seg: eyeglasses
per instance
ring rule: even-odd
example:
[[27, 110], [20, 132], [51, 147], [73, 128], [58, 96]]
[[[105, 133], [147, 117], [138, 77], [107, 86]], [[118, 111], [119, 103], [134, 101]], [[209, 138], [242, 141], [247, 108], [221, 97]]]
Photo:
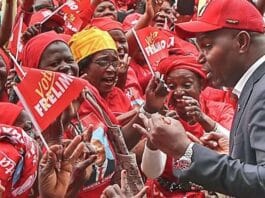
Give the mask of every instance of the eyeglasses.
[[120, 61], [118, 60], [114, 61], [102, 60], [97, 60], [92, 62], [95, 63], [99, 65], [101, 67], [107, 69], [111, 64], [114, 68], [118, 68], [120, 65]]

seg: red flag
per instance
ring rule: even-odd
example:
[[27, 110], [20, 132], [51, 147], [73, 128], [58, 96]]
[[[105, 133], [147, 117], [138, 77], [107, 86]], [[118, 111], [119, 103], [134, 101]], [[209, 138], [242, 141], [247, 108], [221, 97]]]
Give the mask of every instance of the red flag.
[[23, 15], [21, 15], [22, 18], [19, 20], [18, 20], [13, 29], [13, 31], [11, 37], [9, 41], [8, 48], [12, 54], [16, 57], [17, 60], [20, 60], [21, 55], [23, 48], [23, 44], [20, 38], [21, 37], [23, 32], [26, 31], [27, 27], [27, 25], [23, 22]]
[[139, 46], [141, 49], [143, 53], [146, 60], [147, 64], [153, 67], [156, 67], [162, 58], [164, 58], [168, 56], [168, 50], [169, 48], [174, 46], [174, 35], [167, 31], [158, 29], [159, 28], [151, 27], [147, 27], [137, 31], [133, 31]]
[[22, 80], [17, 86], [16, 91], [24, 107], [30, 115], [34, 125], [39, 131], [43, 131], [57, 118], [72, 101], [78, 97], [81, 91], [84, 87], [86, 83], [84, 80], [67, 75], [62, 73], [58, 73], [54, 72], [35, 69], [30, 68], [27, 71], [25, 76]]
[[84, 3], [81, 3], [84, 1], [78, 0], [74, 0], [67, 2], [62, 8], [60, 12], [63, 14], [65, 22], [65, 26], [67, 30], [64, 31], [67, 32], [70, 30], [70, 32], [75, 33], [79, 31], [80, 30], [83, 23], [82, 19], [80, 18], [79, 13], [83, 10], [81, 9], [85, 9]]

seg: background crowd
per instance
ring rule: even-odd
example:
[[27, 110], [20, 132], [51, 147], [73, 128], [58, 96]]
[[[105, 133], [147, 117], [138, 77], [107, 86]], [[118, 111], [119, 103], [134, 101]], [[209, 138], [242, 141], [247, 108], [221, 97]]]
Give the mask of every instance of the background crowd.
[[[0, 197], [139, 197], [183, 197], [193, 198], [234, 196], [248, 197], [255, 191], [255, 197], [265, 197], [265, 171], [257, 165], [265, 163], [265, 149], [262, 142], [265, 135], [263, 95], [255, 92], [255, 88], [262, 92], [264, 84], [258, 85], [259, 79], [263, 79], [263, 71], [253, 73], [264, 60], [263, 16], [265, 9], [265, 1], [229, 0], [74, 0], [2, 0], [0, 35], [0, 187]], [[26, 71], [30, 68], [61, 73], [74, 77], [81, 78], [86, 87], [75, 100], [46, 128], [40, 134], [29, 111], [23, 104], [16, 89], [23, 79], [19, 74], [18, 68], [22, 68]], [[167, 55], [159, 60], [156, 65], [150, 64], [135, 34], [149, 27], [154, 27], [173, 41], [167, 48]], [[191, 147], [193, 151], [183, 165], [179, 164], [182, 155], [186, 156]], [[64, 9], [66, 5], [78, 6], [76, 12], [68, 12]], [[252, 74], [256, 76], [251, 86], [245, 83]], [[52, 99], [46, 94], [44, 110]], [[46, 82], [38, 91], [44, 94]], [[59, 92], [52, 93], [59, 97]], [[242, 134], [233, 133], [239, 130]], [[186, 172], [190, 165], [191, 171]]]

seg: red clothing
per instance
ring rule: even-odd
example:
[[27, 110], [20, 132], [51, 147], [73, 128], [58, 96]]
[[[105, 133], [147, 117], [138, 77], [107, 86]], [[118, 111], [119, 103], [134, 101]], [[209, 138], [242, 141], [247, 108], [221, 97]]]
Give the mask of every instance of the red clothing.
[[22, 107], [11, 103], [5, 102], [0, 102], [0, 123], [2, 124], [13, 125], [16, 120], [23, 109]]
[[200, 93], [202, 94], [204, 98], [215, 101], [220, 102], [222, 102], [230, 104], [234, 107], [234, 110], [236, 107], [236, 99], [237, 98], [233, 97], [233, 94], [231, 90], [226, 90], [216, 89], [211, 87], [207, 87]]
[[117, 116], [123, 113], [125, 113], [133, 109], [132, 108], [130, 101], [126, 96], [122, 90], [117, 87], [113, 87], [112, 91], [109, 93], [108, 94], [106, 98], [104, 98], [108, 107], [115, 116]]
[[4, 89], [0, 97], [0, 102], [9, 102], [8, 95]]
[[149, 187], [147, 191], [147, 197], [150, 198], [205, 198], [205, 194], [202, 192], [184, 192], [172, 193], [167, 191], [162, 188], [156, 180], [152, 180], [148, 179], [146, 183], [146, 186], [150, 186]]
[[[106, 127], [102, 118], [99, 113], [95, 109], [86, 99], [81, 105], [78, 111], [80, 118], [80, 123], [83, 128], [88, 128], [89, 124], [93, 124], [95, 130], [92, 132], [91, 142], [95, 141], [99, 141], [104, 147], [105, 157], [106, 155], [105, 162], [106, 166], [104, 168], [104, 173], [103, 177], [96, 177], [96, 169], [92, 168], [92, 172], [89, 180], [85, 182], [83, 189], [79, 193], [78, 197], [100, 197], [101, 193], [106, 187], [110, 185], [111, 178], [114, 172], [116, 162], [115, 157], [115, 153], [113, 150], [113, 146], [109, 140], [107, 127]], [[117, 120], [107, 107], [104, 100], [99, 95], [97, 91], [94, 88], [92, 91], [95, 97], [97, 102], [105, 111], [110, 118], [113, 123], [117, 125]], [[75, 136], [76, 130], [71, 126], [68, 131], [65, 132], [67, 138], [71, 138]], [[75, 128], [78, 128], [79, 126], [76, 120], [73, 120], [73, 123], [75, 123]]]
[[143, 92], [141, 87], [139, 83], [136, 75], [133, 69], [129, 67], [128, 70], [127, 74], [127, 78], [125, 86], [125, 90], [124, 91], [126, 95], [131, 102], [131, 105], [134, 106], [139, 106], [143, 104], [144, 103], [143, 96]]
[[[203, 112], [212, 119], [214, 120], [227, 129], [230, 130], [232, 124], [234, 113], [234, 109], [232, 105], [227, 103], [210, 100], [209, 99], [204, 97], [205, 96], [201, 94], [200, 99], [200, 105], [202, 112]], [[202, 127], [198, 122], [193, 125], [188, 124], [185, 120], [181, 120], [181, 122], [186, 130], [190, 132], [197, 137], [201, 137], [204, 133], [204, 129]]]
[[29, 197], [30, 190], [34, 183], [37, 177], [37, 170], [39, 158], [39, 153], [37, 143], [31, 138], [21, 129], [19, 128], [1, 124], [0, 127], [0, 140], [1, 138], [0, 147], [0, 176], [1, 184], [5, 187], [5, 191], [3, 193], [3, 198], [14, 198], [12, 197], [24, 198]]
[[[231, 127], [234, 113], [233, 107], [229, 104], [209, 100], [205, 98], [201, 94], [200, 99], [201, 110], [207, 115], [211, 118], [216, 121], [224, 127], [228, 129]], [[178, 192], [174, 193], [169, 192], [162, 188], [156, 180], [148, 180], [146, 184], [150, 187], [148, 197], [153, 197], [158, 198], [162, 197], [183, 198], [181, 197], [201, 198], [205, 197], [204, 193], [200, 192], [192, 192], [182, 193]], [[173, 175], [172, 169], [173, 159], [172, 157], [167, 156], [167, 160], [166, 164], [165, 169], [161, 177], [169, 181], [176, 182], [178, 181]], [[201, 137], [204, 134], [204, 130], [199, 123], [193, 125], [189, 125], [186, 121], [181, 120], [181, 122], [184, 126], [185, 130], [190, 132], [197, 137]]]
[[152, 75], [147, 65], [140, 65], [137, 63], [132, 59], [130, 63], [130, 67], [134, 70], [135, 73], [139, 83], [143, 91], [145, 91], [146, 88], [152, 76]]

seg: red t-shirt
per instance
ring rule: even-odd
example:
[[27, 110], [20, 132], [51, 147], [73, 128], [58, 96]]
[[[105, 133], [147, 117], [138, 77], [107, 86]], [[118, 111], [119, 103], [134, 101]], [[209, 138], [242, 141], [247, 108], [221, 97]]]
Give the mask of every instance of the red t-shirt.
[[[152, 75], [147, 65], [146, 64], [144, 65], [140, 65], [137, 63], [132, 59], [130, 63], [130, 66], [134, 71], [143, 92], [144, 92], [152, 76]], [[154, 67], [153, 69], [155, 69]]]
[[108, 107], [115, 116], [122, 115], [120, 114], [125, 113], [131, 110], [132, 108], [130, 101], [126, 96], [124, 92], [119, 88], [114, 86], [110, 93], [104, 98]]
[[202, 94], [204, 98], [215, 101], [222, 102], [230, 104], [234, 107], [234, 110], [236, 107], [236, 101], [235, 96], [234, 98], [231, 90], [226, 90], [216, 89], [211, 87], [207, 87], [201, 92], [201, 96]]
[[143, 92], [141, 87], [139, 83], [136, 75], [133, 69], [129, 67], [128, 70], [127, 74], [127, 78], [124, 92], [130, 101], [132, 106], [139, 106], [143, 104], [144, 103], [143, 96]]

